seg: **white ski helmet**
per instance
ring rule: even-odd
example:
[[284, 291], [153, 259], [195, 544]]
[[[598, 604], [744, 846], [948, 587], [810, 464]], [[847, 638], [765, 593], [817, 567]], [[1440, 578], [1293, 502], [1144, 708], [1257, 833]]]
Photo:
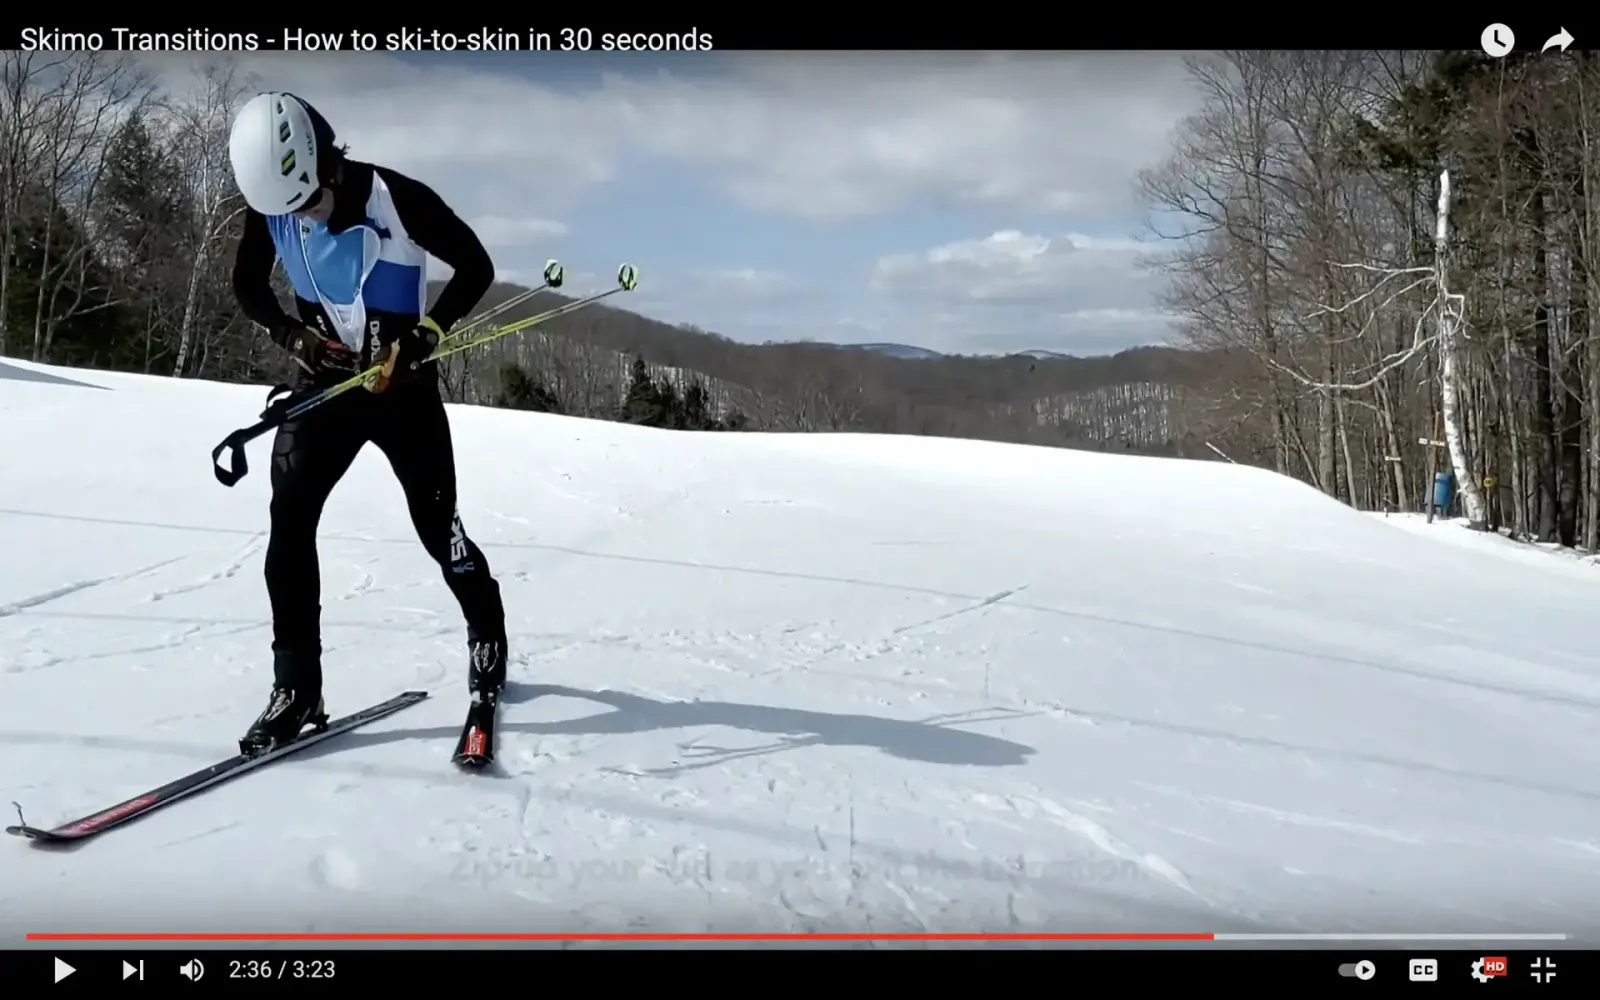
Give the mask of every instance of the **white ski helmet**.
[[230, 138], [230, 157], [235, 179], [246, 201], [252, 209], [269, 216], [288, 214], [303, 205], [320, 187], [318, 142], [311, 112], [304, 103], [292, 95], [279, 92], [262, 93], [246, 103], [235, 119]]

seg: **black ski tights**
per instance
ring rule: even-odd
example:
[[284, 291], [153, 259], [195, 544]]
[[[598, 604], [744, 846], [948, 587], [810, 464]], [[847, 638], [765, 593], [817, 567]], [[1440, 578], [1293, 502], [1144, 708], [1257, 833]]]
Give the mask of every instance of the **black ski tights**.
[[465, 534], [457, 509], [455, 470], [450, 427], [435, 377], [422, 376], [378, 395], [357, 389], [278, 429], [271, 466], [271, 529], [265, 562], [266, 580], [273, 618], [273, 647], [277, 683], [295, 687], [321, 687], [320, 574], [315, 534], [327, 499], [368, 441], [385, 454], [403, 491], [413, 526], [424, 548], [439, 566], [463, 613], [471, 639], [505, 639], [504, 612], [500, 592], [483, 552]]

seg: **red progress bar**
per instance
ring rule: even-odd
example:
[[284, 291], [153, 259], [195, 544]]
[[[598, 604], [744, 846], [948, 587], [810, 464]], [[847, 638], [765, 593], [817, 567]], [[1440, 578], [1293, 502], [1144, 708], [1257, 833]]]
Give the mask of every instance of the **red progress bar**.
[[643, 934], [621, 933], [536, 934], [452, 934], [224, 933], [28, 933], [25, 939], [40, 942], [377, 942], [401, 943], [458, 942], [807, 942], [1207, 942], [1217, 940], [1214, 934], [1159, 934], [1047, 933], [1027, 934], [928, 933], [882, 934], [863, 933], [815, 934], [799, 933], [777, 934]]

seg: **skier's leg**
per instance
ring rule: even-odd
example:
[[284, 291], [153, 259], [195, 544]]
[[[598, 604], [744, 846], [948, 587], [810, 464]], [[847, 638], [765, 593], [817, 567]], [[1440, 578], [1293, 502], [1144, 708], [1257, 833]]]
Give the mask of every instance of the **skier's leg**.
[[321, 712], [320, 570], [315, 535], [329, 493], [349, 469], [366, 439], [354, 406], [341, 405], [303, 420], [284, 424], [276, 431], [271, 460], [270, 532], [265, 559], [265, 578], [273, 616], [274, 697], [243, 742], [260, 748], [297, 733], [307, 720]]
[[501, 593], [484, 553], [465, 533], [458, 511], [453, 446], [448, 417], [435, 380], [425, 379], [384, 393], [382, 414], [374, 421], [373, 440], [386, 455], [403, 490], [416, 533], [429, 555], [436, 561], [466, 620], [472, 667], [468, 682], [471, 690], [497, 691], [504, 686], [506, 670], [506, 625]]

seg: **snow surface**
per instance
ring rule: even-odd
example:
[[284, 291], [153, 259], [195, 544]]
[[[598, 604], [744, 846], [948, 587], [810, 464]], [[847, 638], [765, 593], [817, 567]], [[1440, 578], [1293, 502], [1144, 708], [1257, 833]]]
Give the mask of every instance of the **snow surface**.
[[[488, 553], [507, 597], [515, 653], [498, 775], [459, 775], [447, 761], [465, 704], [462, 623], [437, 570], [414, 541], [399, 491], [375, 449], [364, 454], [327, 509], [322, 544], [329, 709], [340, 715], [414, 686], [435, 692], [427, 703], [63, 852], [0, 842], [0, 938], [32, 931], [594, 932], [598, 931], [1561, 932], [1600, 941], [1600, 570], [1503, 559], [1355, 513], [1300, 484], [1248, 467], [908, 437], [679, 433], [489, 409], [453, 409], [465, 524]], [[35, 824], [73, 819], [225, 756], [264, 701], [270, 678], [268, 613], [261, 577], [268, 484], [265, 440], [252, 445], [253, 473], [232, 491], [212, 480], [209, 449], [260, 410], [264, 389], [56, 369], [58, 379], [0, 380], [0, 800], [17, 799]]]
[[[1447, 543], [1549, 572], [1570, 576], [1581, 582], [1593, 582], [1600, 578], [1600, 558], [1584, 550], [1564, 549], [1552, 543], [1527, 542], [1511, 538], [1505, 532], [1491, 533], [1470, 530], [1464, 518], [1435, 518], [1431, 525], [1423, 513], [1373, 514], [1390, 524]], [[1493, 573], [1497, 569], [1491, 562], [1480, 566], [1480, 572]]]

